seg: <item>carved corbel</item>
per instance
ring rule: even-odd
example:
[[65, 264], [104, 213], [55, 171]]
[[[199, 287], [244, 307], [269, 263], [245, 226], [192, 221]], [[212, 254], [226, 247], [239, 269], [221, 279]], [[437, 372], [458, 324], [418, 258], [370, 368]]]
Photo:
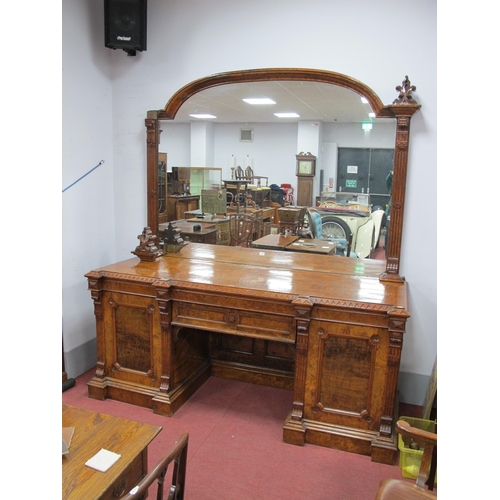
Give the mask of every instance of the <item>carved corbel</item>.
[[158, 248], [155, 243], [157, 236], [153, 234], [149, 227], [145, 227], [142, 233], [136, 237], [139, 239], [140, 243], [135, 249], [132, 253], [137, 256], [143, 261], [154, 261], [163, 255], [163, 251]]
[[305, 389], [305, 383], [307, 363], [308, 345], [309, 328], [311, 311], [314, 304], [309, 297], [298, 297], [292, 303], [295, 309], [296, 325], [296, 338], [295, 369], [294, 398], [292, 408], [291, 419], [297, 421], [302, 420], [303, 416]]

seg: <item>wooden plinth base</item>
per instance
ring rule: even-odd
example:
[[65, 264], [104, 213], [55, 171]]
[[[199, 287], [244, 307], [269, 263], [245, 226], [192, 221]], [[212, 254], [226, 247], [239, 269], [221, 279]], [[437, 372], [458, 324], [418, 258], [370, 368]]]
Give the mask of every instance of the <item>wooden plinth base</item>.
[[287, 418], [283, 427], [283, 441], [286, 443], [302, 446], [306, 443], [325, 447], [338, 449], [344, 451], [370, 456], [372, 461], [392, 465], [395, 463], [398, 449], [395, 435], [388, 438], [379, 437], [378, 433], [316, 422], [311, 420], [304, 419], [300, 421], [292, 419], [291, 412]]

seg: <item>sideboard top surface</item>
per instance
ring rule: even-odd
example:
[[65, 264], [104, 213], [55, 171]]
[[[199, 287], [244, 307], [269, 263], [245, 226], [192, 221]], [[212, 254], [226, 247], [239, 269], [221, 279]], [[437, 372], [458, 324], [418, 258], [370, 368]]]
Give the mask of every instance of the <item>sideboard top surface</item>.
[[175, 286], [182, 287], [182, 283], [207, 287], [214, 286], [224, 288], [243, 289], [261, 292], [286, 294], [303, 297], [363, 302], [370, 304], [383, 304], [408, 309], [407, 300], [407, 282], [381, 282], [379, 276], [385, 272], [385, 262], [375, 260], [305, 254], [306, 253], [265, 250], [230, 246], [200, 244], [191, 242], [178, 253], [167, 254], [153, 262], [142, 262], [136, 257], [97, 269], [86, 275], [88, 277], [100, 277], [124, 279], [135, 281], [150, 278], [175, 282]]

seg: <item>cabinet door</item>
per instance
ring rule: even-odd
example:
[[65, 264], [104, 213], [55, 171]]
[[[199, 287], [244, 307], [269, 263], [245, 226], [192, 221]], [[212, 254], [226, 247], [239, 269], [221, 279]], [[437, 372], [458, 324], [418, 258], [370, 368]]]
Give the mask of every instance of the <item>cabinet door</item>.
[[311, 321], [309, 337], [304, 414], [306, 418], [325, 423], [366, 430], [378, 430], [384, 406], [383, 399], [385, 392], [388, 351], [388, 333], [386, 329], [375, 326], [317, 321]]
[[105, 368], [108, 375], [116, 379], [137, 383], [142, 385], [155, 387], [159, 386], [161, 371], [161, 332], [160, 317], [156, 300], [150, 297], [112, 292], [106, 292], [103, 298], [103, 320], [105, 343]]

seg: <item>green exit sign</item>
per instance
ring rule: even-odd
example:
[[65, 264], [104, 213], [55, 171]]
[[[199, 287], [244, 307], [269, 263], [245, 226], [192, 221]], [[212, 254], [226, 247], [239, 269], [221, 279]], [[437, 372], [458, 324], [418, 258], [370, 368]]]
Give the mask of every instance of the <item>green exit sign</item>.
[[356, 188], [357, 186], [357, 180], [346, 180], [346, 187], [349, 188]]

